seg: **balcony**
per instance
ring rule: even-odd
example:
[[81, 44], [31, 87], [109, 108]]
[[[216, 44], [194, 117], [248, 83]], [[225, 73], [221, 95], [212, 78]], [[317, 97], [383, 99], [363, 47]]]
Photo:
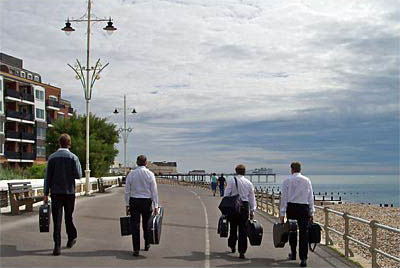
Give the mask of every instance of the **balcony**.
[[26, 93], [21, 93], [22, 97], [22, 99], [30, 102], [34, 102], [34, 96], [30, 94]]
[[20, 92], [17, 91], [9, 88], [8, 87], [5, 91], [5, 97], [10, 97], [18, 99], [22, 98], [21, 97]]
[[21, 139], [26, 140], [35, 140], [36, 138], [35, 134], [31, 133], [23, 132], [21, 134]]
[[47, 122], [48, 124], [52, 124], [55, 120], [54, 118], [48, 117], [47, 118]]
[[61, 105], [60, 104], [59, 102], [54, 100], [48, 99], [47, 98], [46, 103], [47, 108], [52, 109], [59, 110]]
[[6, 117], [14, 118], [17, 119], [21, 119], [22, 117], [22, 113], [18, 111], [8, 110], [6, 112]]
[[19, 132], [14, 131], [10, 130], [6, 130], [6, 138], [13, 139], [17, 139], [19, 140], [21, 136], [21, 133]]
[[34, 115], [32, 114], [25, 113], [21, 115], [21, 119], [24, 120], [30, 121], [34, 121]]
[[22, 160], [35, 160], [36, 155], [34, 154], [36, 153], [28, 152], [22, 152], [21, 157]]
[[5, 151], [4, 155], [5, 155], [6, 158], [11, 159], [21, 159], [21, 154], [22, 153], [18, 152]]

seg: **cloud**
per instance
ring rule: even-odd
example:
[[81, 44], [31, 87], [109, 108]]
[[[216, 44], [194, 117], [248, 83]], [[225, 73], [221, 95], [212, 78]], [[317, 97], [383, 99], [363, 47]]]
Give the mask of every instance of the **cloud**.
[[[311, 172], [398, 173], [398, 122], [399, 10], [399, 1], [356, 0], [317, 1], [207, 0], [140, 0], [114, 1], [98, 0], [93, 3], [93, 11], [99, 18], [112, 16], [117, 31], [110, 37], [102, 30], [103, 24], [98, 22], [92, 26], [91, 43], [91, 63], [100, 58], [104, 64], [110, 63], [96, 82], [91, 103], [91, 111], [121, 126], [123, 118], [112, 114], [114, 109], [123, 107], [123, 95], [127, 96], [127, 107], [136, 109], [137, 114], [127, 116], [128, 125], [135, 127], [128, 144], [128, 157], [133, 160], [138, 153], [148, 154], [150, 159], [178, 161], [179, 171], [200, 168], [211, 170], [231, 171], [237, 162], [246, 163], [250, 168], [269, 166], [280, 172], [287, 172], [287, 163], [295, 158], [305, 163]], [[62, 97], [70, 100], [78, 113], [85, 113], [85, 104], [80, 83], [66, 64], [73, 64], [76, 59], [86, 63], [86, 24], [72, 23], [76, 30], [69, 38], [60, 31], [67, 17], [79, 18], [86, 10], [85, 2], [74, 0], [67, 3], [47, 0], [1, 1], [0, 27], [2, 52], [22, 58], [27, 69], [40, 73], [43, 81], [62, 88]]]

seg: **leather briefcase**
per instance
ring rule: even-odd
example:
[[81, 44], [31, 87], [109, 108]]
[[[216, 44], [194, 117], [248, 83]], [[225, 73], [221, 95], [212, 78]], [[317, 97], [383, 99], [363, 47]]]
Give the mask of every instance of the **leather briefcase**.
[[[310, 223], [308, 232], [309, 236], [309, 249], [313, 252], [314, 252], [317, 245], [321, 240], [321, 228], [319, 224], [315, 223]], [[315, 245], [312, 245], [313, 244]]]
[[158, 244], [160, 243], [162, 222], [164, 211], [163, 207], [159, 207], [158, 210], [158, 214], [156, 215], [152, 214], [148, 222], [148, 227], [147, 232], [148, 240], [150, 244]]
[[221, 215], [221, 217], [219, 219], [218, 225], [217, 232], [220, 236], [220, 237], [224, 238], [228, 237], [229, 229], [229, 223], [226, 215]]
[[51, 209], [51, 205], [48, 203], [44, 203], [46, 204], [41, 205], [39, 209], [39, 228], [40, 232], [49, 232], [50, 227]]
[[120, 222], [121, 236], [128, 236], [132, 234], [131, 226], [130, 221], [131, 216], [123, 216], [125, 217], [120, 217]]
[[260, 246], [262, 241], [263, 233], [263, 226], [256, 220], [249, 220], [248, 225], [247, 234], [251, 245], [254, 246]]
[[285, 231], [285, 229], [284, 224], [280, 223], [275, 223], [273, 226], [273, 241], [275, 248], [283, 248], [288, 240], [289, 232]]

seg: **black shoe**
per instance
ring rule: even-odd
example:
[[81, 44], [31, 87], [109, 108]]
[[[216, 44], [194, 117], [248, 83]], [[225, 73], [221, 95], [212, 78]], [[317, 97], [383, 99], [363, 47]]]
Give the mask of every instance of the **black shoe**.
[[70, 240], [68, 240], [66, 247], [68, 248], [72, 248], [75, 243], [77, 242], [76, 239], [77, 238]]
[[307, 263], [306, 260], [301, 260], [300, 267], [307, 267]]
[[134, 251], [132, 255], [136, 257], [140, 256], [139, 255], [139, 251]]
[[240, 259], [245, 259], [245, 257], [244, 253], [240, 253], [239, 256]]
[[290, 253], [289, 252], [288, 259], [291, 260], [296, 260], [296, 254]]
[[236, 252], [235, 247], [229, 247], [231, 248], [231, 252], [234, 253]]
[[144, 250], [147, 251], [149, 251], [150, 247], [150, 245], [146, 245]]
[[59, 246], [55, 246], [53, 251], [53, 255], [56, 256], [57, 256], [61, 254], [61, 250]]

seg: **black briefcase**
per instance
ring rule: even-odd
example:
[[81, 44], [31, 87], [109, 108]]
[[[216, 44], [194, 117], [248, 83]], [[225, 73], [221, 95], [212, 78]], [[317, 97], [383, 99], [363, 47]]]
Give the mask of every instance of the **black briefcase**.
[[292, 219], [288, 219], [284, 224], [284, 231], [289, 233], [290, 232], [296, 232], [297, 230], [297, 220]]
[[46, 204], [41, 205], [39, 209], [39, 228], [40, 232], [49, 232], [50, 227], [51, 209], [51, 205], [48, 203], [44, 203]]
[[285, 231], [285, 228], [283, 223], [275, 223], [273, 226], [273, 241], [275, 248], [282, 248], [284, 247], [286, 242], [288, 242], [288, 238], [289, 232]]
[[260, 246], [262, 241], [263, 233], [263, 228], [261, 224], [255, 220], [249, 220], [248, 225], [247, 234], [251, 245], [254, 246]]
[[[317, 244], [321, 242], [321, 230], [322, 230], [319, 224], [315, 223], [310, 223], [308, 232], [309, 234], [309, 248], [313, 253], [315, 249], [317, 245]], [[313, 244], [315, 245], [312, 245]]]
[[162, 225], [162, 221], [164, 212], [164, 208], [160, 207], [158, 209], [158, 214], [156, 215], [152, 214], [148, 222], [148, 233], [147, 231], [148, 238], [148, 242], [151, 244], [159, 244], [160, 242]]
[[120, 217], [120, 222], [121, 236], [128, 236], [132, 234], [131, 226], [130, 221], [131, 216], [123, 216], [125, 217]]
[[228, 237], [229, 229], [229, 223], [226, 215], [221, 215], [221, 217], [219, 219], [218, 225], [217, 232], [220, 236], [220, 237], [224, 238]]

